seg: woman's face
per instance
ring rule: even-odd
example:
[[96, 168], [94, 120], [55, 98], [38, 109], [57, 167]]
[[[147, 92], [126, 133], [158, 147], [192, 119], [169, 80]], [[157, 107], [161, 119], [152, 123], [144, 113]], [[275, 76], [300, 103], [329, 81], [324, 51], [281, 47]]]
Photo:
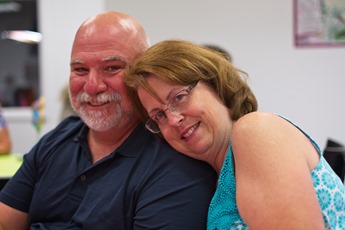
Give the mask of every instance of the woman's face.
[[172, 147], [181, 152], [191, 157], [211, 163], [212, 163], [219, 152], [223, 152], [228, 146], [231, 129], [231, 125], [230, 112], [223, 102], [211, 88], [202, 82], [197, 83], [189, 92], [189, 96], [187, 100], [179, 111], [172, 112], [168, 109], [168, 102], [173, 103], [180, 100], [180, 92], [187, 89], [190, 86], [173, 85], [166, 82], [153, 75], [146, 78], [147, 82], [156, 92], [163, 103], [159, 102], [150, 94], [141, 87], [138, 88], [138, 95], [143, 105], [151, 118], [155, 114], [164, 112], [166, 116], [158, 116], [163, 117], [158, 125], [163, 136]]

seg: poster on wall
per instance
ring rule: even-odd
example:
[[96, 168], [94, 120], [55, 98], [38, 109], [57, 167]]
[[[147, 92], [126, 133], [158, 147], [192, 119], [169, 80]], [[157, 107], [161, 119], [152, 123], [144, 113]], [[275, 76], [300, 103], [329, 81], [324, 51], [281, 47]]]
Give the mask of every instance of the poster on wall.
[[294, 0], [294, 42], [297, 47], [334, 46], [345, 46], [345, 0]]

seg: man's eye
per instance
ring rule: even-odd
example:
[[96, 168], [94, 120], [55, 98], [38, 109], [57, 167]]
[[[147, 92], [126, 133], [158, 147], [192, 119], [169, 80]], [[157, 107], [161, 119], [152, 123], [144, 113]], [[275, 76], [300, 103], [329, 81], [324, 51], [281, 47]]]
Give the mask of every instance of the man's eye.
[[74, 68], [73, 71], [79, 74], [84, 74], [88, 72], [88, 69], [80, 67], [76, 68]]
[[164, 111], [161, 111], [157, 112], [154, 116], [154, 117], [156, 121], [160, 121], [165, 118], [165, 114]]
[[124, 69], [122, 67], [116, 66], [109, 66], [105, 68], [105, 71], [110, 72], [114, 72], [119, 70], [120, 69]]

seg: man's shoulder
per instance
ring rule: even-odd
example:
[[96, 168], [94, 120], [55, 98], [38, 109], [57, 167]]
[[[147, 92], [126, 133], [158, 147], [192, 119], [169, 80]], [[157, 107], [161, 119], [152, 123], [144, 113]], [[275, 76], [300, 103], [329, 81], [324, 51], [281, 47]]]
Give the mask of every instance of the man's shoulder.
[[41, 138], [40, 139], [37, 144], [42, 147], [43, 146], [49, 149], [54, 148], [54, 146], [61, 145], [61, 144], [66, 142], [67, 139], [73, 140], [80, 134], [82, 129], [85, 125], [84, 124], [79, 117], [73, 116], [72, 116], [65, 119], [59, 123], [56, 127], [46, 134]]
[[[70, 154], [75, 152], [75, 151], [79, 145], [78, 137], [82, 131], [84, 124], [78, 117], [68, 117], [62, 121], [53, 129], [49, 132], [42, 136], [39, 140], [33, 147], [26, 155], [26, 161], [31, 161], [41, 165], [53, 161], [58, 162], [60, 158], [60, 160], [69, 159], [65, 157], [70, 157]], [[58, 165], [57, 163], [53, 165]]]
[[57, 133], [61, 134], [66, 133], [64, 134], [79, 133], [81, 129], [85, 124], [78, 116], [70, 116], [61, 121], [55, 128], [48, 133], [48, 135], [56, 135]]
[[157, 136], [147, 133], [143, 139], [136, 144], [132, 143], [133, 147], [135, 146], [141, 149], [136, 152], [139, 158], [147, 158], [145, 159], [138, 159], [144, 161], [142, 162], [149, 161], [154, 164], [153, 168], [158, 167], [162, 171], [169, 171], [171, 170], [175, 172], [179, 171], [200, 177], [202, 175], [209, 174], [213, 174], [214, 170], [206, 163], [202, 161], [194, 159], [181, 153], [177, 151], [173, 148], [163, 139]]
[[157, 154], [165, 158], [173, 157], [174, 158], [185, 158], [174, 149], [163, 139], [158, 136], [153, 134], [146, 130], [142, 124], [139, 124], [137, 127], [121, 147], [120, 150], [128, 153], [133, 156], [144, 155], [147, 153], [149, 156], [153, 157]]

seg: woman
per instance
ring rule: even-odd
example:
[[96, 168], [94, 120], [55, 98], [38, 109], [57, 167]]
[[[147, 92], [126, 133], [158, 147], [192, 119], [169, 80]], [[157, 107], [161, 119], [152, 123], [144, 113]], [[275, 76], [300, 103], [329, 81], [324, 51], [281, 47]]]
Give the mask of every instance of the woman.
[[208, 162], [217, 172], [219, 176], [217, 190], [210, 204], [208, 219], [208, 229], [267, 229], [343, 229], [345, 225], [345, 191], [342, 182], [335, 174], [321, 155], [319, 147], [309, 136], [296, 126], [280, 116], [271, 113], [257, 112], [257, 101], [245, 80], [245, 73], [235, 68], [222, 55], [201, 46], [189, 42], [172, 40], [161, 42], [153, 46], [131, 66], [127, 70], [126, 82], [129, 91], [147, 128], [154, 133], [158, 133], [177, 150], [191, 157]]

